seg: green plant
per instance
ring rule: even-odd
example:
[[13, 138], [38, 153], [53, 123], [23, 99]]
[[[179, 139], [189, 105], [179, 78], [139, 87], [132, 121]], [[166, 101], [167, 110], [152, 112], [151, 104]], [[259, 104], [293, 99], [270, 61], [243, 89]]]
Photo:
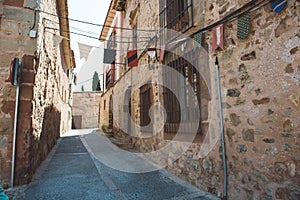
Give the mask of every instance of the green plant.
[[100, 81], [99, 79], [97, 86], [96, 91], [101, 91], [101, 88]]
[[95, 70], [93, 77], [92, 87], [92, 91], [96, 91], [97, 90], [97, 86], [99, 81], [99, 76], [97, 72]]
[[108, 126], [104, 125], [102, 125], [101, 128], [103, 132], [107, 132], [108, 130]]

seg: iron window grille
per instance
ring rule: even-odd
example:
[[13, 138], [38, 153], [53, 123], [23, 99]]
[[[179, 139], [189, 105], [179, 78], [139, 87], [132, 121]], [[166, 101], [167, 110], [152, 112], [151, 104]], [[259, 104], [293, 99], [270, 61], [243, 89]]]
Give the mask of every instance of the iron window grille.
[[112, 95], [110, 95], [109, 104], [109, 111], [108, 115], [109, 113], [108, 119], [109, 123], [109, 127], [107, 128], [112, 129], [113, 129], [113, 100]]
[[116, 38], [116, 32], [112, 32], [107, 42], [107, 48], [109, 49], [113, 49], [117, 47]]
[[162, 35], [166, 36], [167, 33], [166, 30], [171, 29], [175, 31], [184, 33], [192, 27], [193, 27], [194, 22], [193, 21], [193, 5], [192, 0], [161, 0], [160, 3], [160, 25], [163, 29], [163, 31]]
[[138, 34], [136, 27], [136, 25], [132, 30], [132, 49], [134, 49], [132, 50], [137, 49]]
[[[163, 68], [163, 80], [166, 85], [173, 85], [175, 94], [168, 89], [164, 87], [164, 98], [165, 106], [167, 114], [167, 123], [176, 123], [192, 121], [195, 119], [199, 118], [199, 113], [194, 109], [197, 103], [200, 108], [200, 75], [198, 71], [194, 68], [192, 64], [182, 57], [176, 56], [165, 65], [167, 65], [178, 72], [177, 74], [171, 73], [167, 67]], [[196, 57], [194, 52], [188, 52], [187, 56], [196, 61]], [[190, 92], [187, 88], [188, 84], [192, 87], [194, 95], [188, 93]], [[172, 53], [168, 53], [169, 55]]]
[[151, 119], [149, 115], [149, 111], [151, 107], [152, 103], [152, 85], [150, 84], [146, 84], [140, 88], [140, 124], [142, 132], [152, 132], [151, 121]]
[[108, 89], [111, 85], [112, 81], [111, 83], [111, 70], [109, 70], [106, 74], [106, 88]]
[[[189, 127], [193, 124], [198, 124], [198, 128], [197, 132], [201, 135], [207, 131], [208, 125], [208, 103], [210, 100], [210, 95], [206, 84], [199, 72], [194, 66], [199, 65], [198, 51], [188, 46], [186, 52], [184, 53], [181, 48], [182, 44], [178, 44], [171, 52], [166, 52], [166, 58], [165, 56], [164, 64], [169, 66], [163, 68], [163, 81], [164, 85], [172, 85], [173, 92], [165, 87], [163, 89], [163, 96], [164, 106], [167, 116], [164, 128], [165, 136], [166, 139], [171, 139], [178, 130], [180, 125], [184, 127], [182, 131], [185, 133], [190, 133]], [[177, 71], [179, 73], [174, 74], [167, 68], [171, 68]], [[187, 88], [191, 87], [192, 91]]]

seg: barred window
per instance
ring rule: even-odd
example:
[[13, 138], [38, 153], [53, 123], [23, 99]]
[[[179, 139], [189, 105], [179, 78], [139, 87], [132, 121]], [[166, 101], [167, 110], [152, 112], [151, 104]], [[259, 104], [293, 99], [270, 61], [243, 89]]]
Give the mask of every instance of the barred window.
[[193, 26], [193, 12], [192, 14], [193, 9], [192, 4], [192, 0], [161, 0], [160, 3], [160, 26], [166, 29], [171, 29], [180, 32], [184, 32], [186, 31]]
[[[152, 132], [151, 119], [149, 115], [149, 111], [151, 107], [153, 101], [152, 86], [151, 84], [146, 84], [140, 88], [140, 124], [142, 132]], [[147, 125], [147, 129], [146, 127]]]
[[109, 121], [108, 119], [109, 123], [108, 129], [109, 127], [109, 129], [113, 129], [113, 100], [112, 95], [110, 95], [109, 104], [109, 116], [108, 117]]
[[[174, 91], [173, 92], [166, 88], [164, 88], [164, 98], [165, 106], [167, 114], [167, 123], [177, 123], [189, 121], [193, 121], [193, 119], [199, 118], [198, 114], [194, 108], [198, 104], [200, 107], [200, 75], [198, 71], [194, 68], [192, 64], [182, 57], [178, 57], [173, 60], [167, 63], [168, 66], [174, 69], [179, 73], [176, 74], [172, 73], [168, 68], [164, 68], [163, 73], [163, 80], [166, 85], [172, 85]], [[186, 86], [191, 86], [195, 95], [190, 94]], [[190, 59], [196, 59], [195, 54], [193, 53], [188, 53], [186, 54], [192, 58]]]
[[113, 31], [110, 36], [107, 42], [107, 48], [109, 49], [113, 49], [117, 47], [116, 38], [116, 33], [117, 32]]
[[105, 79], [106, 77], [106, 83], [105, 81], [106, 85], [107, 90], [111, 85], [112, 84], [111, 77], [111, 71], [110, 69], [107, 73], [106, 71], [106, 75]]
[[137, 49], [138, 34], [136, 27], [135, 25], [132, 30], [132, 47], [133, 51], [135, 49]]
[[[167, 116], [166, 122], [164, 127], [165, 139], [172, 139], [179, 129], [179, 125], [183, 125], [182, 131], [185, 133], [190, 133], [190, 126], [193, 124], [199, 124], [197, 133], [199, 133], [199, 137], [196, 137], [194, 141], [201, 141], [203, 134], [208, 130], [208, 103], [211, 99], [206, 83], [195, 66], [198, 65], [198, 59], [199, 52], [196, 50], [189, 50], [181, 57], [179, 51], [181, 51], [180, 44], [170, 52], [166, 52], [166, 56], [164, 62], [164, 64], [169, 66], [163, 68], [163, 81], [164, 85], [172, 85], [172, 91], [165, 87], [163, 89], [164, 106]], [[177, 73], [172, 73], [169, 68], [175, 69]], [[187, 88], [190, 87], [190, 90]]]

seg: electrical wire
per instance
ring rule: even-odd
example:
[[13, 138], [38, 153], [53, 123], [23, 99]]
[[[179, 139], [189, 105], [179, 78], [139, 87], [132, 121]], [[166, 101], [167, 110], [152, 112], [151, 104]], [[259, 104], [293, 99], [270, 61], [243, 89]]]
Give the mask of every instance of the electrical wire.
[[[269, 3], [269, 1], [266, 1], [266, 2], [262, 4], [257, 6], [257, 7], [252, 8], [249, 12], [253, 12], [259, 9]], [[275, 0], [270, 0], [270, 2], [271, 2]]]
[[[252, 0], [252, 1], [245, 4], [245, 5], [230, 13], [226, 16], [220, 20], [212, 24], [200, 29], [189, 36], [192, 37], [199, 33], [204, 33], [210, 30], [211, 30], [217, 26], [228, 22], [236, 20], [241, 16], [248, 12], [252, 12], [255, 11], [265, 5], [272, 0], [263, 0], [258, 3], [256, 3], [260, 0]], [[140, 58], [144, 55], [149, 47], [150, 43], [157, 40], [158, 38], [159, 37], [155, 36], [150, 39], [149, 39], [148, 43], [145, 48], [141, 55], [138, 57]], [[179, 34], [177, 35], [180, 35], [176, 37], [171, 40], [175, 40], [179, 37], [183, 35]], [[164, 29], [160, 29], [160, 31], [162, 30]], [[247, 9], [246, 11], [244, 10]]]
[[[265, 5], [272, 0], [268, 0], [268, 2], [265, 2], [266, 0], [262, 0], [260, 3], [256, 4], [259, 0], [252, 0], [236, 10], [232, 12], [226, 16], [222, 19], [206, 27], [200, 29], [193, 34], [193, 35], [201, 32], [203, 33], [208, 31], [221, 24], [232, 21], [236, 20], [237, 18], [241, 16], [246, 12], [251, 12], [256, 10]], [[69, 18], [64, 17], [44, 11], [26, 7], [28, 9], [34, 10], [36, 12], [40, 12], [63, 19], [67, 19], [68, 20], [86, 24], [90, 25], [99, 26], [118, 29], [125, 30], [132, 30], [150, 32], [159, 32], [163, 29], [159, 29], [159, 31], [151, 29], [136, 29], [121, 27], [105, 26], [107, 25], [98, 24], [80, 20]], [[60, 30], [63, 32], [68, 32], [86, 37], [93, 39], [97, 39], [98, 40], [99, 38], [91, 36], [84, 34], [73, 32], [72, 31]], [[246, 11], [241, 13], [240, 12], [242, 11], [252, 5], [255, 5]], [[141, 42], [148, 42], [152, 40], [155, 36], [151, 38], [150, 37], [149, 41], [138, 41]], [[119, 43], [133, 43], [131, 42], [120, 42], [119, 40]], [[51, 29], [50, 27], [47, 28]], [[262, 4], [264, 2], [266, 3]], [[104, 40], [107, 41], [109, 40]]]
[[26, 7], [25, 7], [26, 9], [35, 10], [38, 12], [39, 12], [53, 16], [63, 19], [67, 19], [67, 20], [81, 23], [95, 26], [102, 27], [118, 29], [123, 30], [131, 30], [131, 31], [133, 30], [147, 32], [156, 32], [156, 30], [150, 29], [136, 29], [120, 27], [109, 26], [101, 24], [98, 24], [94, 23], [81, 20], [71, 18], [67, 17], [60, 16], [56, 14], [54, 14], [41, 10], [37, 10], [32, 8]]
[[30, 29], [31, 32], [35, 27], [36, 25], [37, 12], [38, 11], [34, 10], [34, 20], [33, 25]]
[[[94, 79], [95, 78], [91, 78], [84, 81], [78, 82], [75, 81], [74, 84], [76, 85], [80, 85], [84, 83], [88, 82]], [[101, 76], [105, 76], [103, 74], [99, 74], [98, 77], [99, 79], [100, 77]], [[77, 77], [77, 76], [76, 75], [76, 77]]]
[[88, 79], [84, 81], [78, 82], [73, 83], [76, 85], [81, 85], [85, 83], [89, 82], [94, 79], [92, 78], [90, 79]]
[[[145, 49], [123, 49], [121, 50], [115, 49], [115, 51], [120, 52], [121, 52], [125, 55], [128, 50], [133, 50], [142, 51]], [[105, 50], [103, 49], [107, 49], [108, 48], [98, 46], [88, 45], [89, 46], [93, 48], [101, 49]], [[60, 36], [58, 37], [62, 37], [63, 36], [58, 35], [54, 32], [53, 32], [46, 30], [45, 31], [45, 32], [55, 35]], [[63, 37], [64, 38], [62, 39], [70, 40], [70, 39]], [[160, 47], [155, 48], [158, 49], [160, 49]]]
[[226, 21], [229, 22], [231, 22], [236, 20], [241, 16], [245, 14], [246, 12], [250, 12], [250, 13], [255, 11], [259, 9], [269, 3], [269, 1], [267, 1], [264, 3], [262, 3], [263, 1], [261, 3], [256, 6], [255, 6], [251, 8], [247, 11], [246, 11], [235, 17], [230, 20]]
[[[75, 26], [70, 26], [70, 29], [74, 29], [78, 31], [84, 32], [89, 34], [98, 35], [100, 34], [98, 33], [93, 32], [89, 31], [86, 31], [80, 28], [74, 27]], [[148, 39], [151, 37], [149, 36], [140, 36], [139, 34], [138, 39], [142, 38], [143, 39]], [[120, 37], [118, 35], [118, 38], [123, 39], [131, 39], [134, 37], [128, 37], [124, 36]], [[98, 39], [99, 41], [99, 38]]]
[[[85, 34], [74, 32], [75, 31], [62, 30], [58, 28], [46, 27], [45, 28], [45, 29], [56, 30], [58, 31], [70, 33], [86, 37], [93, 39], [97, 39], [98, 41], [98, 38], [96, 37], [90, 36]], [[132, 42], [126, 41], [115, 41], [115, 43], [145, 43], [149, 41], [147, 40], [143, 41]], [[111, 41], [109, 40], [104, 40], [107, 41]]]
[[98, 35], [100, 34], [95, 32], [89, 31], [83, 30], [83, 29], [72, 26], [70, 26], [70, 29], [73, 29], [77, 31], [87, 33], [85, 34]]
[[[77, 27], [71, 26], [70, 25], [70, 29], [74, 29], [78, 31], [87, 33], [88, 34], [97, 35], [100, 33], [90, 32], [92, 31], [87, 31]], [[60, 24], [59, 22], [46, 18], [42, 18], [48, 21], [53, 23]], [[146, 36], [138, 36], [138, 38], [140, 38], [149, 39], [150, 37], [151, 36], [144, 37]], [[125, 37], [123, 36], [118, 38], [125, 39], [132, 39], [132, 37]], [[96, 39], [99, 40], [99, 38]]]
[[[260, 0], [252, 0], [236, 10], [230, 13], [226, 16], [220, 20], [208, 26], [201, 29], [192, 34], [194, 35], [201, 32], [202, 33], [206, 32], [221, 24], [222, 24], [236, 20], [237, 18], [241, 16], [245, 13], [254, 11], [267, 4], [270, 1], [263, 0], [258, 3], [256, 3]], [[67, 32], [86, 37], [99, 40], [99, 38], [85, 34], [79, 33], [73, 31], [63, 30], [58, 29], [49, 27], [45, 27], [45, 28], [54, 30], [58, 30], [63, 32]], [[39, 10], [35, 10], [35, 11], [39, 11], [53, 16], [57, 16], [57, 17], [79, 22], [92, 25], [103, 26], [101, 25], [83, 21], [69, 18], [62, 17], [54, 14]], [[131, 42], [127, 41], [114, 41], [117, 43], [148, 43], [158, 36], [154, 36], [149, 39], [150, 40], [144, 41]], [[135, 30], [146, 31], [156, 31], [154, 30], [137, 29]], [[119, 29], [132, 30], [134, 29], [126, 28], [120, 28], [119, 26]], [[46, 19], [55, 23], [59, 23], [52, 20], [45, 18]], [[247, 10], [243, 12], [242, 11], [249, 7], [251, 6], [253, 6]], [[117, 28], [110, 26], [106, 26], [112, 28]], [[155, 32], [161, 32], [162, 28], [160, 30]], [[121, 39], [125, 38], [127, 37], [123, 37]], [[148, 38], [150, 37], [146, 37], [144, 38]], [[108, 41], [110, 40], [106, 40], [104, 41]], [[137, 37], [140, 38], [142, 37]]]
[[63, 39], [71, 41], [69, 40], [71, 39], [61, 36], [62, 35], [57, 35], [56, 33], [45, 30], [45, 32], [55, 35], [62, 38]]
[[[239, 18], [239, 17], [243, 15], [247, 12], [253, 12], [266, 5], [271, 0], [261, 0], [263, 1], [256, 0], [252, 0], [236, 10], [230, 13], [226, 16], [220, 20], [212, 24], [200, 29], [191, 35], [192, 36], [193, 36], [198, 33], [203, 33], [213, 29], [215, 27], [221, 24], [222, 24], [233, 21]], [[144, 48], [142, 54], [139, 56], [143, 56], [145, 53], [147, 48], [149, 48], [149, 44], [152, 42], [157, 40], [158, 38], [157, 34], [161, 32], [164, 29], [162, 28], [157, 31], [156, 30], [156, 35], [150, 38], [149, 40], [145, 41], [130, 42], [122, 41], [114, 41], [117, 43], [147, 43], [146, 47]], [[45, 27], [45, 28], [53, 30], [59, 30], [57, 31], [67, 32], [79, 35], [93, 39], [95, 39], [99, 40], [99, 38], [80, 33], [75, 32], [71, 31], [56, 29], [58, 28]], [[58, 16], [44, 11], [39, 11], [51, 15], [70, 20], [77, 21], [83, 23], [100, 26], [102, 25], [82, 21], [80, 20], [76, 20], [68, 18]], [[132, 30], [134, 29], [126, 28], [119, 28], [122, 29], [128, 30]], [[141, 29], [135, 29], [138, 30], [146, 31], [147, 30]], [[106, 26], [112, 28], [117, 28], [110, 26]], [[104, 41], [108, 41], [110, 40], [106, 40]], [[176, 36], [175, 41], [177, 38]]]
[[[254, 0], [252, 1], [245, 4], [245, 5], [229, 14], [220, 20], [206, 27], [200, 29], [193, 34], [194, 35], [201, 32], [206, 32], [221, 24], [222, 24], [233, 21], [237, 19], [241, 16], [245, 14], [247, 12], [253, 12], [264, 6], [268, 3], [271, 1], [269, 1], [263, 0], [258, 3], [257, 4], [258, 0]], [[157, 40], [157, 36], [155, 36], [146, 41], [142, 41], [148, 43], [147, 47], [148, 47], [150, 42], [156, 40]], [[94, 79], [92, 77], [91, 79], [87, 79], [87, 80], [76, 83], [76, 85], [78, 84], [82, 84], [90, 81]], [[76, 33], [69, 31], [70, 33], [77, 34], [87, 37], [90, 37], [94, 39], [99, 39], [97, 38], [78, 33]], [[86, 23], [85, 22], [78, 20], [68, 19], [72, 21], [77, 21], [82, 23]], [[120, 28], [118, 29], [132, 30], [134, 29], [124, 28]], [[88, 24], [100, 26], [99, 24], [87, 23]], [[106, 26], [102, 25], [105, 27], [113, 28], [117, 28], [116, 27]], [[136, 30], [143, 31], [150, 31], [148, 30], [138, 29]], [[130, 42], [120, 42], [120, 41], [117, 43], [132, 43]], [[58, 30], [60, 29], [56, 29], [52, 28], [54, 30]], [[47, 27], [45, 28], [52, 29], [48, 27]], [[99, 77], [102, 75], [100, 73]], [[101, 47], [97, 47], [95, 48], [99, 48]], [[60, 30], [63, 31], [64, 33], [64, 30]], [[51, 13], [46, 13], [49, 14]]]
[[[203, 33], [213, 29], [214, 28], [219, 25], [222, 24], [236, 20], [239, 17], [243, 15], [247, 12], [251, 12], [256, 10], [261, 7], [265, 5], [270, 1], [268, 0], [266, 1], [268, 2], [264, 2], [267, 0], [263, 0], [261, 1], [257, 4], [255, 3], [259, 0], [254, 0], [250, 2], [249, 2], [240, 8], [234, 11], [226, 16], [220, 20], [206, 27], [200, 29], [193, 34], [194, 35], [199, 33]], [[241, 13], [241, 11], [246, 9], [248, 8], [249, 9]], [[253, 7], [249, 8], [247, 7], [251, 6]]]

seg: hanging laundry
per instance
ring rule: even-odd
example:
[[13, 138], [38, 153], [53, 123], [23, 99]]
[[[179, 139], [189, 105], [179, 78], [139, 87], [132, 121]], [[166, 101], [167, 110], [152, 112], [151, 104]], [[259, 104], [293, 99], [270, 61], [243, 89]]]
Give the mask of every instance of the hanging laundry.
[[150, 58], [154, 58], [156, 55], [156, 48], [149, 48], [148, 51], [147, 51]]
[[104, 52], [103, 63], [110, 64], [114, 64], [115, 62], [116, 54], [116, 50], [112, 49], [104, 49]]
[[223, 50], [224, 49], [224, 45], [223, 30], [223, 24], [218, 26], [213, 29], [213, 34], [212, 51], [214, 52], [219, 48]]
[[271, 8], [274, 12], [278, 13], [280, 12], [284, 9], [287, 4], [287, 0], [274, 0], [272, 1], [271, 2]]
[[80, 59], [85, 58], [86, 60], [92, 48], [92, 46], [80, 43], [78, 43], [80, 55]]
[[134, 67], [138, 66], [138, 61], [137, 50], [132, 50], [127, 52], [128, 66], [130, 67]]
[[77, 73], [74, 73], [73, 76], [73, 82], [75, 86], [77, 83]]
[[163, 62], [165, 53], [165, 45], [163, 45], [161, 46], [160, 55], [159, 62]]
[[0, 186], [0, 200], [9, 200], [8, 196], [4, 193], [4, 188], [3, 190], [2, 186]]
[[196, 47], [201, 48], [202, 46], [202, 33], [200, 32], [194, 35], [194, 43]]
[[55, 46], [59, 45], [64, 38], [64, 37], [61, 36], [56, 34], [53, 34], [53, 45]]
[[238, 18], [237, 31], [237, 35], [238, 39], [243, 40], [247, 38], [250, 32], [251, 26], [250, 24], [251, 20], [251, 16], [250, 12], [245, 13], [242, 17]]
[[20, 58], [15, 58], [11, 61], [10, 70], [10, 81], [12, 85], [16, 86], [18, 84], [19, 80], [19, 76], [22, 66], [22, 62], [18, 59]]

